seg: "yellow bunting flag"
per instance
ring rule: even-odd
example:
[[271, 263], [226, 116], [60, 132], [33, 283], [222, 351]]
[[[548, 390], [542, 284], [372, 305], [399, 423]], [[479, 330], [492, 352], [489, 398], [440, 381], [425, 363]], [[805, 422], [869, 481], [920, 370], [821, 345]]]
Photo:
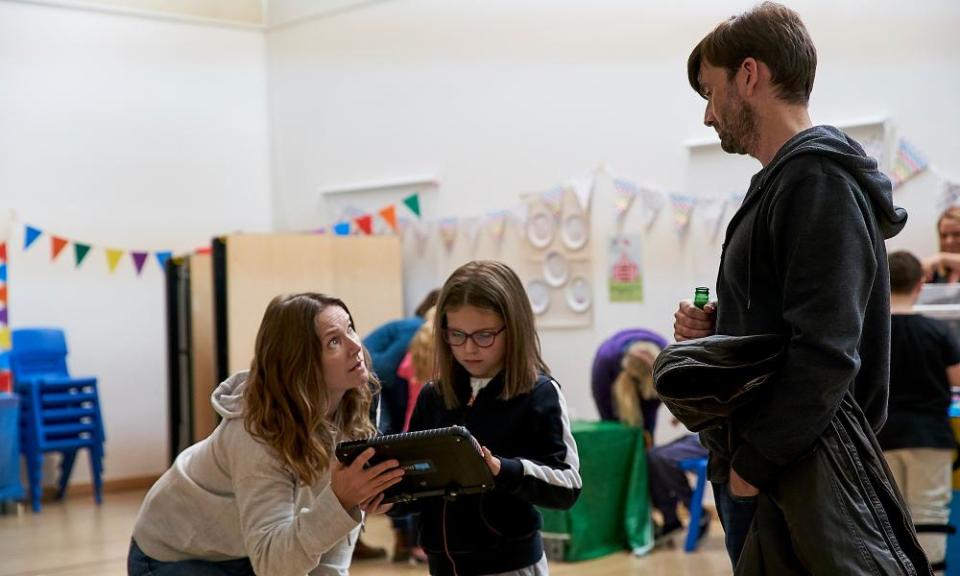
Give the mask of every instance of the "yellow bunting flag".
[[121, 259], [123, 255], [123, 251], [115, 249], [106, 249], [106, 255], [108, 263], [108, 267], [110, 272], [114, 272]]
[[11, 332], [9, 327], [0, 327], [0, 349], [11, 349]]
[[390, 225], [391, 229], [395, 232], [397, 231], [397, 223], [395, 205], [390, 205], [380, 210], [379, 211], [379, 215]]

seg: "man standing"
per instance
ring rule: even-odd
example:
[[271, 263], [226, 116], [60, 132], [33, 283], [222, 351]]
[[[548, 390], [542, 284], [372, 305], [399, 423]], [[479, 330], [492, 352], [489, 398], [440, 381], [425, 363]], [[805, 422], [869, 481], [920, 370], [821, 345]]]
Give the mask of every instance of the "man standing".
[[674, 315], [677, 341], [717, 334], [736, 336], [780, 333], [786, 340], [785, 364], [748, 405], [737, 410], [721, 428], [704, 431], [701, 439], [710, 452], [709, 472], [726, 537], [727, 549], [738, 574], [927, 574], [931, 572], [873, 434], [885, 420], [888, 387], [890, 334], [889, 284], [884, 240], [901, 231], [907, 214], [892, 204], [890, 182], [856, 142], [834, 127], [812, 125], [807, 109], [816, 71], [816, 50], [798, 14], [779, 4], [766, 2], [722, 23], [696, 45], [688, 60], [688, 78], [693, 89], [707, 100], [704, 123], [717, 131], [724, 152], [754, 156], [763, 168], [753, 176], [744, 202], [728, 226], [717, 279], [717, 302], [700, 310], [685, 300]]

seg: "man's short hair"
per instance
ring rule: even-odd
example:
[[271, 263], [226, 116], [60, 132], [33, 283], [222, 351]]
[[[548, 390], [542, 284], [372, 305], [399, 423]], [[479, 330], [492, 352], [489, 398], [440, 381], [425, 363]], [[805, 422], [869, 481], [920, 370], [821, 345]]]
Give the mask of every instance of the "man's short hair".
[[910, 294], [922, 280], [924, 275], [921, 263], [916, 257], [909, 252], [905, 251], [896, 251], [888, 255], [888, 261], [891, 289], [891, 293], [896, 294]]
[[697, 44], [688, 59], [688, 76], [690, 84], [698, 94], [703, 94], [699, 79], [701, 62], [705, 61], [712, 66], [727, 69], [728, 80], [732, 79], [741, 63], [747, 58], [751, 57], [764, 63], [770, 70], [773, 84], [780, 99], [792, 104], [807, 104], [813, 87], [817, 62], [816, 49], [802, 21], [797, 13], [782, 5], [767, 1], [738, 16], [734, 16], [720, 24]]

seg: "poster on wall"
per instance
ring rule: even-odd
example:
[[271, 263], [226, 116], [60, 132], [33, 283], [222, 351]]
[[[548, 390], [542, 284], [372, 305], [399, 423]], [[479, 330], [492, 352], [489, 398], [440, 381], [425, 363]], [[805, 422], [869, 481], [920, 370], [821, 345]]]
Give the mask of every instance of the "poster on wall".
[[611, 302], [643, 302], [643, 276], [642, 267], [641, 236], [636, 234], [618, 234], [612, 236], [609, 245], [609, 264], [607, 277], [609, 289], [609, 297]]

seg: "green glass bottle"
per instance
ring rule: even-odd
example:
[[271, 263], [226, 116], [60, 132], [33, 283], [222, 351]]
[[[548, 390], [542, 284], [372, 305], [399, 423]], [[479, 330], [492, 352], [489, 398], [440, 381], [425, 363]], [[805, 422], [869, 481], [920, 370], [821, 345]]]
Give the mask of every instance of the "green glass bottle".
[[709, 287], [697, 287], [695, 290], [695, 294], [693, 302], [696, 307], [702, 309], [709, 303]]

